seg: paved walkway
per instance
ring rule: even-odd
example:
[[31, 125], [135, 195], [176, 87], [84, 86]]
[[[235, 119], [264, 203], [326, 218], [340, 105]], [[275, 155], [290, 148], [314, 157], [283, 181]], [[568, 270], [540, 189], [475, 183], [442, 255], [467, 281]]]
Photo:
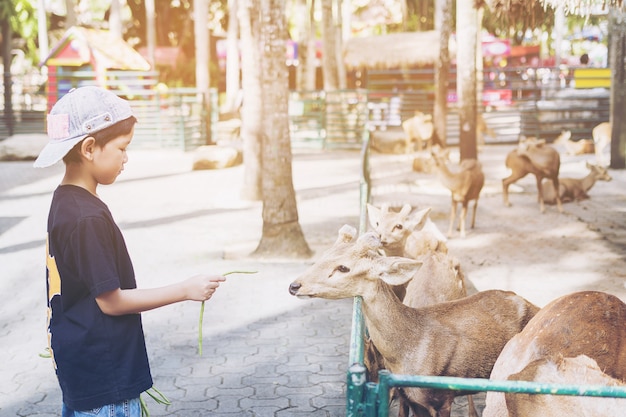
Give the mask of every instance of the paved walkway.
[[[152, 416], [242, 416], [251, 417], [322, 416], [345, 416], [345, 385], [351, 321], [352, 301], [300, 300], [288, 294], [288, 284], [313, 261], [257, 260], [244, 256], [254, 249], [261, 235], [261, 204], [241, 200], [238, 195], [243, 173], [242, 167], [216, 171], [190, 171], [191, 155], [175, 151], [131, 151], [127, 169], [114, 185], [100, 188], [100, 193], [123, 229], [141, 288], [162, 285], [182, 279], [202, 270], [223, 273], [234, 270], [259, 271], [253, 275], [231, 275], [205, 308], [202, 357], [198, 353], [198, 324], [200, 304], [191, 302], [178, 304], [142, 314], [155, 384], [173, 403], [166, 407], [147, 400]], [[51, 195], [62, 175], [62, 165], [42, 170], [31, 169], [31, 162], [0, 162], [0, 290], [4, 296], [0, 308], [0, 349], [3, 359], [0, 371], [0, 416], [60, 416], [61, 395], [49, 360], [38, 357], [46, 346], [45, 327], [44, 243], [47, 212]], [[359, 207], [358, 182], [360, 164], [358, 152], [339, 151], [329, 152], [306, 151], [294, 154], [294, 185], [297, 191], [300, 221], [309, 245], [318, 253], [332, 243], [340, 226], [347, 223], [357, 226]], [[615, 206], [593, 211], [592, 225], [617, 245], [625, 245], [624, 172], [615, 175]], [[386, 177], [401, 175], [397, 157], [375, 157], [372, 168]], [[591, 216], [590, 210], [581, 208], [580, 217]], [[457, 408], [455, 415], [465, 415]]]

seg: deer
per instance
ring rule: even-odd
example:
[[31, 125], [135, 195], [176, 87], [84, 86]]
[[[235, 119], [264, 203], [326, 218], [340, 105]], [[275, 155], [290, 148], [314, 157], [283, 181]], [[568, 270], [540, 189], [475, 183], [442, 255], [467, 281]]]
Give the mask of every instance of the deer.
[[[585, 396], [546, 395], [518, 394], [506, 393], [505, 398], [509, 416], [520, 417], [559, 417], [563, 416], [574, 417], [599, 416], [606, 417], [616, 417], [623, 416], [626, 409], [626, 398], [601, 398]], [[553, 359], [542, 359], [531, 362], [520, 372], [509, 376], [508, 380], [515, 381], [534, 381], [551, 384], [564, 384], [568, 385], [579, 384], [581, 380], [587, 385], [621, 387], [626, 386], [624, 382], [608, 375], [601, 370], [596, 361], [585, 355], [579, 355], [575, 357], [561, 357]]]
[[431, 141], [434, 130], [432, 115], [423, 113], [420, 111], [415, 111], [414, 116], [406, 120], [401, 124], [405, 135], [405, 153], [411, 153], [414, 149], [413, 142], [417, 142], [417, 152], [422, 151], [424, 143], [429, 150], [431, 146]]
[[[585, 177], [577, 179], [575, 178], [559, 178], [559, 196], [562, 203], [585, 200], [589, 198], [588, 192], [597, 181], [611, 181], [612, 178], [605, 167], [586, 162], [586, 166], [589, 172]], [[553, 183], [548, 181], [542, 182], [542, 190], [545, 204], [556, 204], [556, 195]]]
[[[581, 291], [562, 296], [550, 302], [535, 315], [521, 332], [513, 337], [506, 345], [495, 363], [489, 378], [493, 380], [506, 380], [509, 376], [521, 371], [533, 361], [544, 359], [555, 360], [561, 357], [573, 357], [583, 354], [595, 360], [600, 368], [611, 377], [624, 380], [626, 376], [626, 304], [614, 295], [596, 291]], [[483, 417], [508, 416], [504, 394], [500, 392], [488, 392]], [[584, 377], [577, 382], [584, 382]]]
[[[388, 256], [400, 256], [415, 259], [421, 259], [424, 263], [416, 275], [405, 286], [394, 287], [394, 291], [404, 304], [414, 308], [457, 299], [467, 296], [465, 278], [458, 259], [447, 255], [448, 251], [445, 237], [428, 216], [432, 208], [426, 208], [413, 213], [410, 204], [404, 204], [399, 212], [390, 210], [389, 204], [382, 204], [380, 208], [368, 203], [367, 208], [369, 223], [380, 239], [384, 253]], [[365, 364], [370, 374], [370, 379], [375, 381], [378, 370], [382, 368], [382, 360], [379, 353], [369, 339], [365, 339]], [[399, 406], [399, 417], [408, 416], [408, 405], [400, 397]], [[472, 397], [468, 395], [469, 416], [477, 417]]]
[[391, 211], [388, 204], [382, 204], [380, 208], [367, 203], [367, 212], [370, 225], [380, 238], [386, 255], [391, 256], [402, 256], [417, 259], [421, 256], [436, 251], [447, 253], [448, 249], [446, 243], [447, 239], [441, 232], [430, 218], [431, 208], [426, 208], [413, 213], [410, 204], [404, 204], [399, 212]]
[[[424, 255], [420, 258], [423, 263], [416, 274], [405, 285], [404, 296], [400, 298], [403, 304], [415, 308], [421, 307], [463, 298], [467, 296], [467, 289], [464, 275], [458, 259], [446, 253], [438, 252], [431, 252], [430, 254]], [[384, 360], [370, 339], [366, 337], [364, 341], [365, 359], [364, 363], [368, 371], [370, 381], [376, 381], [379, 370], [384, 369]], [[398, 399], [399, 417], [408, 417], [410, 405], [401, 395]], [[478, 417], [475, 408], [472, 396], [467, 395], [469, 417]]]
[[442, 185], [451, 191], [451, 209], [447, 237], [451, 237], [454, 224], [456, 217], [457, 207], [460, 202], [462, 208], [459, 217], [459, 229], [461, 238], [466, 237], [466, 229], [465, 224], [469, 202], [474, 201], [471, 225], [472, 230], [475, 226], [476, 215], [478, 200], [485, 181], [485, 177], [482, 169], [482, 165], [477, 159], [466, 159], [462, 161], [454, 171], [449, 169], [446, 160], [446, 151], [437, 150], [432, 152], [432, 156], [435, 163], [435, 170]]
[[[538, 199], [541, 214], [545, 212], [545, 208], [542, 187], [541, 185], [544, 178], [550, 179], [553, 183], [555, 189], [559, 189], [559, 181], [558, 176], [560, 168], [560, 155], [554, 148], [546, 144], [545, 140], [534, 138], [529, 138], [521, 137], [517, 148], [509, 152], [506, 157], [505, 164], [511, 171], [510, 175], [502, 180], [503, 194], [504, 205], [510, 208], [511, 204], [509, 200], [508, 189], [510, 185], [530, 173], [535, 175], [538, 193]], [[556, 202], [559, 212], [563, 212], [560, 196], [556, 195]]]
[[592, 137], [594, 142], [595, 148], [596, 164], [603, 166], [609, 166], [608, 161], [606, 161], [604, 155], [604, 151], [606, 147], [610, 145], [612, 137], [612, 126], [610, 122], [602, 122], [594, 127], [592, 130]]
[[[289, 293], [300, 298], [340, 299], [361, 297], [363, 316], [372, 341], [379, 352], [387, 369], [395, 374], [414, 375], [441, 375], [483, 378], [488, 376], [501, 350], [510, 338], [519, 333], [537, 312], [539, 308], [514, 292], [497, 290], [488, 290], [457, 300], [416, 308], [403, 304], [392, 291], [389, 285], [403, 285], [415, 276], [423, 262], [414, 259], [381, 255], [382, 243], [373, 231], [356, 238], [356, 228], [345, 224], [339, 231], [337, 240], [320, 258], [289, 285]], [[470, 393], [435, 389], [405, 387], [397, 390], [407, 400], [415, 416], [449, 417], [454, 397]]]
[[567, 155], [572, 155], [593, 154], [595, 150], [595, 147], [593, 139], [582, 139], [575, 141], [571, 139], [571, 130], [563, 130], [559, 136], [554, 140], [553, 144], [563, 146]]

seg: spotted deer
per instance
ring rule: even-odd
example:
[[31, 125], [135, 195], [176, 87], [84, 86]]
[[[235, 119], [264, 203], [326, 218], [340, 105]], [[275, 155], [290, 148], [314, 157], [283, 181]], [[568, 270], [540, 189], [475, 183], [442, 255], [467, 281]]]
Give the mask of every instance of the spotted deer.
[[[504, 380], [521, 371], [534, 361], [546, 359], [555, 361], [562, 357], [575, 357], [582, 354], [596, 361], [599, 367], [609, 376], [622, 380], [626, 379], [626, 305], [619, 298], [606, 293], [594, 291], [582, 291], [563, 296], [552, 301], [538, 312], [521, 332], [510, 340], [499, 355], [489, 378], [493, 380]], [[486, 407], [483, 412], [483, 417], [509, 416], [503, 392], [488, 392], [486, 398]], [[584, 383], [584, 378], [580, 378], [576, 383]]]
[[[605, 417], [622, 417], [626, 408], [626, 398], [600, 398], [588, 396], [550, 395], [517, 394], [505, 393], [506, 406], [510, 416], [517, 417], [586, 417], [590, 416]], [[560, 357], [553, 359], [543, 359], [532, 362], [518, 373], [510, 375], [508, 380], [515, 381], [532, 381], [550, 384], [578, 385], [582, 383], [586, 385], [620, 387], [626, 386], [624, 382], [608, 375], [599, 367], [596, 361], [585, 355], [579, 355], [575, 357]]]
[[[336, 242], [312, 265], [289, 285], [291, 295], [306, 298], [344, 299], [361, 296], [363, 316], [372, 341], [380, 353], [386, 368], [395, 374], [414, 375], [440, 375], [485, 378], [489, 375], [495, 361], [506, 342], [521, 330], [538, 310], [536, 306], [512, 292], [495, 290], [481, 292], [461, 299], [418, 308], [409, 307], [402, 303], [391, 290], [390, 285], [403, 285], [415, 276], [424, 262], [408, 258], [385, 256], [380, 253], [382, 245], [375, 233], [369, 232], [355, 239], [356, 229], [346, 225], [340, 229]], [[454, 397], [469, 393], [436, 389], [406, 387], [399, 390], [416, 416], [449, 417]]]

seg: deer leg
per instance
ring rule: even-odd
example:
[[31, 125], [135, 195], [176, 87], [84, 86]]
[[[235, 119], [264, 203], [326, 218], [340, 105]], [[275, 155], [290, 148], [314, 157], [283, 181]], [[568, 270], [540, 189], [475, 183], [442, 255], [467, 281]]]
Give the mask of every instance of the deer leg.
[[464, 238], [466, 234], [465, 231], [465, 223], [467, 212], [468, 202], [466, 201], [462, 203], [462, 205], [461, 212], [459, 218], [460, 237]]
[[509, 199], [508, 189], [511, 184], [517, 181], [525, 176], [529, 172], [525, 172], [519, 173], [513, 172], [510, 176], [502, 180], [504, 205], [507, 207], [511, 206]]
[[[561, 200], [560, 194], [558, 191], [556, 194], [556, 201], [558, 209], [560, 213], [563, 213], [562, 201]], [[555, 176], [552, 180], [554, 187], [555, 190], [559, 190], [559, 181], [558, 176]]]
[[453, 197], [451, 203], [451, 210], [450, 214], [449, 227], [447, 236], [451, 238], [452, 234], [454, 223], [456, 216], [456, 212], [457, 204]]
[[[540, 212], [543, 213], [545, 212], [544, 200], [543, 199], [542, 187], [541, 182], [542, 184], [542, 179], [540, 176], [536, 176], [536, 181], [538, 192], [538, 200], [540, 207]], [[557, 194], [557, 202], [560, 202], [560, 198], [558, 195], [558, 191]], [[558, 190], [558, 184], [557, 182], [556, 186], [557, 186], [555, 189]]]
[[468, 411], [468, 417], [479, 417], [477, 412], [475, 406], [472, 395], [467, 395]]
[[473, 208], [473, 212], [471, 226], [472, 230], [475, 226], [475, 222], [477, 209], [478, 197], [475, 201]]

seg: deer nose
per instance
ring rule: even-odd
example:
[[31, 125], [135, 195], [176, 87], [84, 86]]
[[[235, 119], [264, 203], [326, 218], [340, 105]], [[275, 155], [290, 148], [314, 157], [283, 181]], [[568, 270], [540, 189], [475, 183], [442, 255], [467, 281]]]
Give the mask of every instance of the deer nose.
[[289, 293], [292, 295], [296, 295], [301, 287], [301, 284], [294, 282], [295, 283], [291, 283], [289, 287]]

